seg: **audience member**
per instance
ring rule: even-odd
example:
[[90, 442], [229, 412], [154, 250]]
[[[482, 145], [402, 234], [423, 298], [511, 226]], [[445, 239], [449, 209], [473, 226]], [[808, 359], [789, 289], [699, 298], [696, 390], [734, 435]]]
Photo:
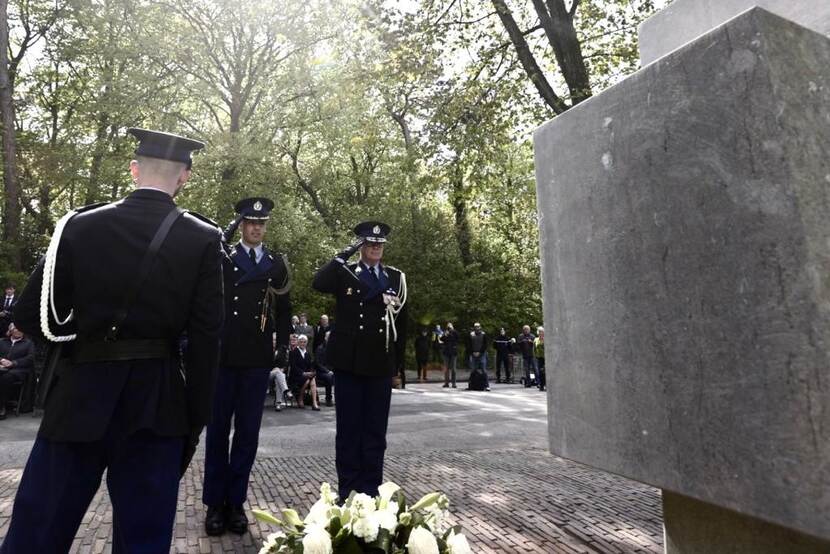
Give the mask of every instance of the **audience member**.
[[304, 335], [307, 337], [313, 338], [314, 334], [314, 328], [309, 324], [307, 320], [307, 316], [304, 312], [299, 315], [299, 321], [297, 325], [296, 335]]
[[[493, 345], [496, 353], [495, 367], [496, 379], [496, 383], [513, 383], [510, 353], [511, 347], [511, 337], [508, 336], [504, 327], [502, 326], [493, 341]], [[504, 374], [505, 378], [502, 382], [502, 367], [504, 370]]]
[[436, 324], [432, 332], [431, 343], [432, 347], [433, 361], [440, 363], [443, 361], [442, 352], [443, 339], [445, 332], [441, 328], [440, 324]]
[[289, 364], [289, 354], [297, 345], [297, 336], [293, 334], [289, 336], [289, 344], [288, 348], [276, 346], [276, 334], [274, 337], [275, 351], [274, 362], [274, 366], [270, 373], [269, 381], [269, 385], [274, 391], [274, 407], [275, 411], [281, 411], [284, 403], [288, 403], [293, 397], [288, 385], [286, 376]]
[[300, 321], [298, 316], [294, 315], [291, 319], [291, 334], [299, 335], [300, 333], [298, 332], [299, 322]]
[[444, 372], [445, 382], [442, 388], [448, 388], [451, 382], [452, 388], [457, 388], [456, 383], [456, 372], [458, 349], [459, 336], [452, 323], [448, 322], [446, 331], [443, 335], [443, 348], [442, 353], [444, 365]]
[[0, 419], [6, 419], [6, 406], [14, 389], [23, 384], [28, 374], [33, 371], [34, 367], [35, 350], [33, 342], [24, 336], [25, 335], [11, 323], [8, 327], [8, 338], [0, 339]]
[[473, 327], [473, 329], [469, 334], [467, 346], [469, 355], [469, 364], [471, 371], [471, 380], [473, 379], [472, 373], [480, 372], [484, 374], [478, 377], [483, 381], [484, 390], [490, 390], [489, 385], [489, 380], [487, 376], [487, 357], [488, 339], [485, 332], [482, 331], [480, 323], [476, 322]]
[[544, 337], [544, 330], [541, 326], [537, 328], [537, 337], [534, 341], [534, 355], [536, 362], [538, 385], [539, 391], [544, 391], [546, 387], [545, 362]]
[[330, 407], [333, 406], [332, 389], [335, 382], [335, 377], [333, 372], [328, 365], [326, 353], [330, 331], [326, 331], [320, 343], [315, 350], [315, 360], [314, 365], [317, 382], [323, 385], [325, 389], [325, 404]]
[[534, 342], [536, 337], [531, 332], [529, 325], [524, 325], [521, 333], [516, 339], [517, 348], [521, 354], [523, 359], [524, 381], [524, 386], [528, 389], [532, 384], [533, 379], [530, 373], [536, 373], [535, 368], [535, 360], [533, 350]]
[[13, 319], [13, 313], [17, 298], [15, 291], [15, 287], [12, 285], [8, 285], [5, 290], [5, 296], [3, 300], [2, 309], [0, 309], [0, 328], [7, 337], [8, 333], [7, 331]]
[[429, 360], [430, 346], [430, 339], [429, 330], [425, 327], [423, 327], [420, 333], [415, 337], [414, 346], [419, 382], [425, 382], [427, 379], [427, 371], [426, 367]]
[[318, 324], [314, 329], [313, 348], [315, 355], [319, 347], [326, 339], [326, 335], [331, 329], [329, 318], [326, 314], [320, 316]]
[[311, 354], [307, 351], [308, 339], [306, 335], [300, 334], [297, 339], [297, 348], [291, 351], [289, 355], [289, 367], [288, 384], [297, 399], [298, 408], [305, 408], [305, 392], [310, 392], [312, 403], [312, 409], [316, 411], [320, 410], [318, 402], [316, 382], [316, 373], [314, 369]]

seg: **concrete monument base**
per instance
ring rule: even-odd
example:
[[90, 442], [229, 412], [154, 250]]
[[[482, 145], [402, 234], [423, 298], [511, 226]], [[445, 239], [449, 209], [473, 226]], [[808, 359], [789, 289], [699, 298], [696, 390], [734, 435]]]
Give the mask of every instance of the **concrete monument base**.
[[717, 506], [663, 490], [663, 505], [666, 554], [813, 554], [830, 552], [830, 543], [801, 533]]

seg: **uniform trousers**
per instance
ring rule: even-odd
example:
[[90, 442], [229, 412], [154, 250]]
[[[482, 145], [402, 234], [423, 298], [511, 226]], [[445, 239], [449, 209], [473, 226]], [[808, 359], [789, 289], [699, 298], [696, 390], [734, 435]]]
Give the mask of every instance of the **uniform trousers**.
[[373, 496], [378, 494], [378, 487], [382, 483], [384, 455], [386, 447], [386, 436], [391, 398], [392, 378], [363, 376], [344, 371], [336, 371], [336, 467], [338, 475], [338, 486], [340, 499], [345, 500], [352, 490]]
[[161, 437], [146, 429], [124, 437], [112, 425], [102, 440], [83, 443], [54, 441], [40, 437], [36, 439], [15, 498], [10, 526], [0, 553], [5, 554], [55, 554], [68, 552], [83, 517], [100, 484], [105, 468], [107, 472], [106, 482], [113, 510], [113, 554], [153, 554], [170, 551], [177, 503], [180, 473], [185, 437]]
[[501, 370], [503, 367], [506, 382], [512, 380], [512, 372], [510, 356], [507, 354], [502, 354], [501, 352], [497, 352], [496, 357], [496, 365], [495, 369], [497, 382], [501, 380]]
[[[203, 503], [208, 506], [243, 506], [247, 496], [248, 482], [257, 451], [259, 434], [270, 372], [270, 368], [230, 368], [224, 367], [219, 369], [214, 405], [212, 422], [207, 428], [205, 447], [206, 451], [203, 493]], [[230, 433], [232, 423], [234, 432], [232, 446], [230, 442]]]

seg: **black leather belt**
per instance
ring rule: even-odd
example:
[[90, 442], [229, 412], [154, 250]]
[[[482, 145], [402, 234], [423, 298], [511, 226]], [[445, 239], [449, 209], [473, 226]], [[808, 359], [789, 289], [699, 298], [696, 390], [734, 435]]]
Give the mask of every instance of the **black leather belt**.
[[173, 345], [169, 340], [159, 339], [123, 339], [125, 340], [90, 342], [79, 342], [73, 345], [72, 362], [80, 363], [153, 359], [165, 359], [170, 358], [174, 351]]

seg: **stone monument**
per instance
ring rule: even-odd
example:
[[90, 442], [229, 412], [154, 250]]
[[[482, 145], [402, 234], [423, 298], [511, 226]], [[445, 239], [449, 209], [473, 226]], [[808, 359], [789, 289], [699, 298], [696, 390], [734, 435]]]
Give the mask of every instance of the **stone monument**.
[[[534, 136], [547, 342], [550, 446], [555, 454], [662, 488], [668, 553], [830, 553], [830, 38], [757, 6], [688, 40], [618, 84], [562, 114], [536, 131]], [[830, 1], [815, 9], [830, 14]]]

